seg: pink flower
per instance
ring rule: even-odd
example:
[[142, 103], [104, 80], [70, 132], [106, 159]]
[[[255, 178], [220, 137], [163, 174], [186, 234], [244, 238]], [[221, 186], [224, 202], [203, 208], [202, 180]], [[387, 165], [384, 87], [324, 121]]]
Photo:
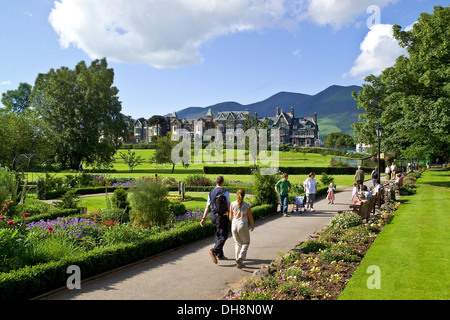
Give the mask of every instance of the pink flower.
[[23, 216], [24, 218], [29, 217], [30, 217], [30, 213], [24, 213]]
[[5, 206], [1, 209], [4, 211], [8, 210], [7, 209], [7, 207]]
[[51, 232], [52, 230], [53, 232], [53, 227], [49, 226], [48, 225], [47, 230]]
[[4, 216], [0, 216], [0, 220], [4, 220], [6, 218]]
[[7, 223], [8, 225], [12, 225], [15, 223], [12, 221], [8, 221]]

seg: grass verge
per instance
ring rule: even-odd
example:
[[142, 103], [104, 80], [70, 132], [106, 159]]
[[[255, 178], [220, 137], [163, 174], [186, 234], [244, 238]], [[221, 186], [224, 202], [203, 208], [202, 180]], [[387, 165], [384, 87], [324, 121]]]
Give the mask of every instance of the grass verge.
[[[339, 298], [341, 300], [449, 300], [450, 274], [448, 267], [450, 255], [450, 218], [448, 211], [450, 204], [450, 170], [427, 170], [418, 181], [416, 185], [416, 194], [402, 198], [406, 201], [399, 208], [372, 245]], [[379, 288], [369, 289], [373, 284], [374, 276], [371, 266], [379, 267]]]

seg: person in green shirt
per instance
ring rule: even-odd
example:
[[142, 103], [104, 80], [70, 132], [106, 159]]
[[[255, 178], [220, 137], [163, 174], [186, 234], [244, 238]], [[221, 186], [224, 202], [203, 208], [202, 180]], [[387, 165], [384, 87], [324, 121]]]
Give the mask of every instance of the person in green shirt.
[[281, 210], [285, 217], [287, 216], [289, 197], [289, 193], [291, 188], [291, 184], [288, 180], [288, 176], [285, 172], [284, 174], [283, 172], [282, 179], [278, 181], [275, 185], [275, 189], [278, 194], [279, 194], [280, 200]]

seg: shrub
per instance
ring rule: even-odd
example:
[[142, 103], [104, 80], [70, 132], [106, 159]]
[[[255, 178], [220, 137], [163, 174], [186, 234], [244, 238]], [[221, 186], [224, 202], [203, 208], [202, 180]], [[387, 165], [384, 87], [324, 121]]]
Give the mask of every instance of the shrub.
[[170, 202], [168, 208], [169, 211], [171, 215], [175, 216], [175, 217], [184, 215], [186, 213], [186, 209], [185, 205], [179, 202]]
[[123, 209], [127, 212], [129, 212], [130, 206], [128, 199], [127, 200], [128, 195], [127, 191], [123, 188], [122, 187], [118, 187], [114, 192], [111, 202], [112, 204], [115, 208]]
[[278, 196], [275, 190], [275, 185], [280, 178], [280, 175], [262, 175], [260, 170], [254, 170], [253, 177], [254, 182], [253, 191], [253, 205], [274, 204], [278, 204]]
[[203, 174], [194, 174], [192, 175], [188, 175], [186, 179], [185, 180], [186, 185], [191, 186], [213, 186], [213, 182]]
[[321, 259], [329, 262], [333, 261], [356, 262], [360, 261], [361, 259], [357, 251], [348, 245], [344, 244], [339, 244], [337, 245], [331, 246], [323, 251], [320, 255]]
[[338, 215], [331, 220], [330, 225], [333, 227], [342, 229], [346, 229], [357, 226], [362, 224], [362, 220], [360, 216], [356, 213], [352, 212], [345, 212], [343, 213]]
[[334, 176], [333, 178], [330, 174], [329, 176], [326, 172], [323, 172], [320, 179], [321, 183], [325, 186], [329, 186], [330, 183], [334, 183]]
[[55, 202], [55, 207], [61, 209], [76, 209], [79, 203], [78, 196], [75, 191], [76, 190], [69, 190], [62, 197], [60, 202]]
[[299, 247], [299, 248], [303, 253], [318, 252], [319, 250], [323, 250], [327, 248], [329, 246], [326, 242], [319, 240], [310, 239], [305, 242], [302, 243]]
[[135, 182], [130, 188], [129, 193], [131, 206], [132, 208], [130, 217], [135, 224], [148, 228], [154, 226], [164, 226], [168, 221], [170, 217], [169, 206], [170, 202], [167, 198], [168, 192], [168, 188], [160, 181], [156, 179], [143, 179]]

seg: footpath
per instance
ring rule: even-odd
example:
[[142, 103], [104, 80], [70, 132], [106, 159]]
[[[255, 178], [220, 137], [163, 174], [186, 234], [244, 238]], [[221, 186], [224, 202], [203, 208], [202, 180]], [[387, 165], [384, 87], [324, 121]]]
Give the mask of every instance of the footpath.
[[134, 264], [91, 279], [83, 280], [79, 290], [62, 289], [51, 294], [39, 298], [50, 300], [218, 300], [223, 299], [228, 291], [246, 278], [250, 278], [255, 270], [268, 265], [282, 254], [287, 252], [316, 232], [324, 228], [339, 212], [347, 211], [351, 202], [351, 187], [337, 186], [343, 191], [336, 193], [335, 204], [328, 204], [326, 196], [318, 197], [314, 205], [315, 211], [294, 212], [285, 217], [280, 213], [255, 221], [255, 228], [251, 235], [251, 241], [244, 267], [240, 270], [236, 266], [234, 255], [234, 242], [230, 235], [224, 247], [224, 252], [227, 259], [221, 260], [217, 265], [213, 263], [209, 255], [209, 251], [213, 246], [214, 238], [210, 237], [156, 256]]

